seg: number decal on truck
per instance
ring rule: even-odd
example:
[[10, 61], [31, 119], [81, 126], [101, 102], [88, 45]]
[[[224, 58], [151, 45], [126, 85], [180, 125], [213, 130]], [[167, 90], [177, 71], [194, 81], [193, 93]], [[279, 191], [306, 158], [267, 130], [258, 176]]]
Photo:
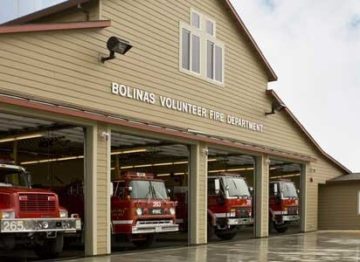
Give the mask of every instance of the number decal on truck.
[[153, 203], [153, 207], [161, 207], [161, 202], [159, 201], [154, 201]]
[[4, 224], [3, 231], [11, 232], [16, 231], [23, 231], [24, 229], [23, 221], [5, 221]]

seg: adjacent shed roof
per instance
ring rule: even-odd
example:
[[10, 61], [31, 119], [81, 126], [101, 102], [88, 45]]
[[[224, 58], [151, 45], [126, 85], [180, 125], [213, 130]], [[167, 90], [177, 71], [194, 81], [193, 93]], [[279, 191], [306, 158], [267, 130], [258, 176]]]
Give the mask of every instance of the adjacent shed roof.
[[351, 182], [360, 181], [360, 173], [354, 173], [344, 176], [340, 176], [333, 179], [327, 181], [327, 183], [330, 182], [328, 183], [345, 182]]

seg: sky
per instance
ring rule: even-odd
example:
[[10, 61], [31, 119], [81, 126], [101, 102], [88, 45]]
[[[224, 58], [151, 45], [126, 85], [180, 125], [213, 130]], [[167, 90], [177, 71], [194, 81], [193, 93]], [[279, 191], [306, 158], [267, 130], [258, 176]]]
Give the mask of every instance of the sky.
[[274, 89], [290, 109], [325, 151], [354, 172], [360, 172], [360, 36], [360, 0], [232, 0], [233, 5], [248, 28], [278, 76], [279, 80], [269, 84], [269, 89]]
[[[325, 151], [354, 172], [360, 172], [360, 139], [358, 135], [360, 128], [360, 77], [360, 0], [232, 0], [233, 4], [278, 76], [279, 80], [269, 84], [269, 88], [275, 90], [290, 109]], [[0, 23], [50, 5], [64, 1], [65, 0], [0, 0]]]
[[66, 0], [0, 0], [0, 23], [10, 20], [14, 18], [22, 16], [49, 6], [65, 1]]

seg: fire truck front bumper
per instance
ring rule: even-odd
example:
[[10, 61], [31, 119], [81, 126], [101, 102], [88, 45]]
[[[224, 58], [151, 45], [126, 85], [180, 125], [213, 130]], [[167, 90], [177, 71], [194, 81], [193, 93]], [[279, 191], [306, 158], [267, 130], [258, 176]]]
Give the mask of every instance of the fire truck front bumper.
[[283, 215], [282, 218], [283, 221], [286, 222], [295, 222], [299, 220], [300, 220], [300, 216], [298, 215]]
[[241, 225], [250, 225], [254, 223], [254, 219], [252, 218], [228, 218], [228, 225], [232, 226]]
[[25, 219], [8, 219], [0, 220], [0, 233], [26, 233], [49, 232], [55, 232], [74, 233], [77, 231], [81, 230], [81, 220], [78, 218], [40, 218], [38, 219], [29, 218]]
[[179, 231], [179, 226], [178, 224], [174, 224], [172, 220], [164, 221], [160, 220], [158, 221], [138, 221], [135, 226], [134, 224], [132, 227], [132, 234], [138, 234], [153, 233], [157, 233], [174, 232]]

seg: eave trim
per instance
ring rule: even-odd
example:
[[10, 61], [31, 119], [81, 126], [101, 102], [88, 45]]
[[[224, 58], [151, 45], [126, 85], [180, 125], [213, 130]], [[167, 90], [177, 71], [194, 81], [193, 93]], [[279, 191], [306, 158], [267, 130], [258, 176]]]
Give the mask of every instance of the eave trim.
[[52, 31], [67, 30], [84, 29], [105, 28], [111, 26], [111, 20], [98, 20], [96, 21], [77, 22], [63, 23], [40, 24], [11, 25], [9, 26], [0, 26], [0, 34], [18, 33], [27, 32], [33, 32]]

